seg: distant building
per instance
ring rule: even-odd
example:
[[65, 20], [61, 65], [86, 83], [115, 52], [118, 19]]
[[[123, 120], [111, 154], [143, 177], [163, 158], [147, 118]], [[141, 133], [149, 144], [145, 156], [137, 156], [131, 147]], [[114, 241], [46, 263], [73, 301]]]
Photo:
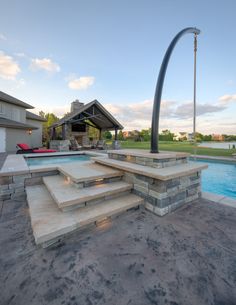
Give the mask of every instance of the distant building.
[[212, 141], [224, 141], [225, 139], [223, 135], [217, 134], [212, 134]]
[[124, 139], [125, 139], [129, 137], [129, 131], [124, 131], [122, 132]]
[[33, 109], [34, 107], [5, 93], [0, 90], [0, 152], [16, 152], [17, 149], [16, 146], [17, 143], [27, 143], [31, 147], [42, 147], [42, 123], [46, 120], [41, 117], [37, 115], [26, 110], [27, 109]]
[[179, 132], [174, 135], [174, 140], [177, 141], [190, 141], [194, 140], [194, 134], [192, 133], [183, 132]]

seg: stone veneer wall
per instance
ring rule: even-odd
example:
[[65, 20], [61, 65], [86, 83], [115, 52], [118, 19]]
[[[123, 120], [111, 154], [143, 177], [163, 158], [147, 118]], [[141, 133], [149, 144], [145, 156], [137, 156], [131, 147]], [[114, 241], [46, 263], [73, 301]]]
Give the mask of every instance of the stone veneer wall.
[[162, 159], [156, 159], [154, 158], [129, 155], [118, 154], [114, 153], [108, 153], [108, 157], [111, 159], [120, 160], [118, 161], [123, 161], [131, 163], [135, 163], [141, 165], [157, 168], [161, 168], [174, 166], [175, 165], [187, 163], [187, 158], [185, 157], [177, 157]]
[[198, 198], [201, 197], [201, 173], [199, 172], [186, 176], [172, 179], [165, 181], [155, 179], [145, 176], [137, 174], [125, 172], [124, 176], [124, 180], [134, 185], [133, 192], [138, 195], [145, 199], [146, 207], [149, 210], [160, 216], [164, 215], [171, 212], [177, 208]]
[[0, 179], [0, 201], [2, 201], [12, 199], [16, 199], [20, 197], [25, 196], [25, 187], [28, 186], [37, 185], [42, 183], [42, 177], [45, 176], [55, 175], [58, 174], [58, 170], [53, 170], [55, 171], [42, 172], [38, 172], [26, 174], [19, 175], [5, 176], [1, 176]]

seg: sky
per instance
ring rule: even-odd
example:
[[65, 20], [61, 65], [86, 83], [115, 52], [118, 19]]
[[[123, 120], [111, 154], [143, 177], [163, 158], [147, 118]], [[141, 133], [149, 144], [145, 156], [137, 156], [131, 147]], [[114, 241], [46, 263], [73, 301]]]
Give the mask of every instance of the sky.
[[[190, 26], [199, 28], [202, 32], [198, 37], [197, 68], [197, 131], [205, 134], [216, 133], [236, 134], [236, 20], [235, 16], [236, 0], [210, 0], [206, 1], [178, 0], [52, 0], [0, 0], [1, 13], [0, 24], [0, 90], [34, 106], [35, 114], [41, 110], [61, 116], [70, 110], [70, 103], [77, 98], [85, 104], [97, 98], [122, 124], [126, 130], [149, 128], [151, 124], [153, 100], [158, 73], [166, 50], [171, 41], [180, 30]], [[180, 39], [173, 52], [168, 67], [163, 88], [161, 108], [160, 129], [169, 129], [174, 132], [183, 131], [191, 132], [193, 128], [193, 34], [187, 34]]]

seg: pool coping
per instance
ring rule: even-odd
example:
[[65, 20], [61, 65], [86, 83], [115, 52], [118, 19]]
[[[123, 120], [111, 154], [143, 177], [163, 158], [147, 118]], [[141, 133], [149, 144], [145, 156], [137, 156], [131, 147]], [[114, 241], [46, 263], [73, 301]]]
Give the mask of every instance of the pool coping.
[[230, 206], [231, 207], [236, 208], [236, 200], [229, 197], [223, 195], [219, 195], [214, 193], [208, 192], [202, 192], [202, 198], [206, 199], [215, 203], [221, 204], [226, 206]]
[[[0, 171], [0, 177], [11, 176], [23, 175], [26, 174], [40, 172], [45, 172], [58, 170], [61, 164], [60, 163], [46, 166], [44, 165], [32, 166], [28, 166], [27, 161], [26, 163], [25, 157], [48, 157], [68, 155], [77, 155], [84, 154], [89, 155], [93, 157], [97, 156], [102, 157], [106, 157], [106, 154], [97, 152], [85, 151], [74, 151], [72, 152], [59, 152], [53, 153], [31, 154], [12, 154], [8, 155]], [[83, 161], [83, 163], [88, 162], [92, 162], [90, 161]]]
[[190, 155], [189, 159], [190, 158], [193, 159], [195, 158], [199, 160], [205, 160], [218, 161], [222, 161], [226, 163], [235, 163], [236, 165], [236, 158], [228, 157], [213, 156], [201, 155]]

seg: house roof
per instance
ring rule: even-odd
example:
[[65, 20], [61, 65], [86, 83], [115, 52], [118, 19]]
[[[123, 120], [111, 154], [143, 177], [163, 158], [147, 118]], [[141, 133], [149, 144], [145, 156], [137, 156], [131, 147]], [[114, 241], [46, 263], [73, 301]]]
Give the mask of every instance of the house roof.
[[23, 129], [27, 130], [28, 129], [33, 129], [31, 130], [39, 129], [37, 127], [27, 124], [22, 123], [8, 119], [1, 117], [0, 118], [0, 127], [10, 128], [19, 129]]
[[40, 116], [28, 111], [26, 111], [26, 118], [28, 119], [35, 120], [39, 121], [46, 122], [47, 120]]
[[26, 109], [33, 109], [34, 107], [24, 102], [1, 91], [0, 92], [0, 101], [2, 101], [12, 104], [19, 106]]
[[123, 129], [123, 127], [100, 103], [96, 100], [93, 101], [81, 107], [79, 110], [69, 114], [65, 116], [61, 119], [49, 127], [57, 127], [61, 125], [66, 123], [70, 123], [72, 124], [78, 122], [83, 122], [84, 120], [88, 120], [93, 124], [100, 129], [105, 130]]

